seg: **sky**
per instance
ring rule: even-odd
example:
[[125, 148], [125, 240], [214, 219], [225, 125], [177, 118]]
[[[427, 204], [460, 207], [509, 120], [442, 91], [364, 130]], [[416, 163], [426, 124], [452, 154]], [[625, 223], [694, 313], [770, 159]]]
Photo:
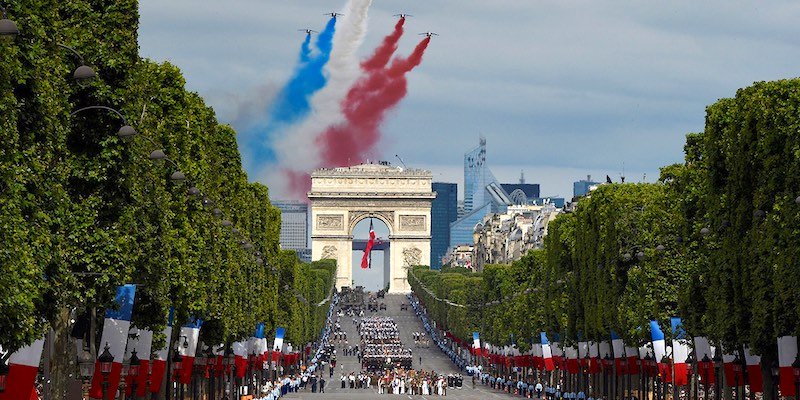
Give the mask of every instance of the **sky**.
[[[572, 182], [587, 177], [618, 180], [624, 171], [628, 181], [654, 181], [660, 167], [681, 161], [685, 133], [703, 131], [705, 107], [721, 98], [734, 96], [737, 89], [759, 81], [796, 77], [800, 59], [800, 1], [727, 1], [415, 0], [376, 0], [369, 11], [369, 32], [360, 53], [365, 57], [393, 27], [396, 12], [410, 13], [400, 51], [406, 55], [419, 40], [416, 32], [437, 31], [420, 67], [409, 75], [409, 93], [385, 124], [380, 148], [384, 159], [396, 162], [396, 153], [410, 166], [431, 169], [435, 180], [463, 183], [463, 154], [477, 145], [480, 135], [487, 139], [487, 163], [501, 182], [517, 182], [522, 170], [528, 182], [541, 184], [542, 195], [572, 197]], [[329, 19], [321, 14], [341, 9], [346, 0], [140, 0], [139, 50], [143, 56], [177, 65], [185, 75], [188, 89], [199, 93], [216, 110], [219, 120], [239, 128], [266, 111], [273, 94], [290, 78], [303, 37], [300, 28], [321, 30]], [[248, 166], [249, 149], [240, 149]]]

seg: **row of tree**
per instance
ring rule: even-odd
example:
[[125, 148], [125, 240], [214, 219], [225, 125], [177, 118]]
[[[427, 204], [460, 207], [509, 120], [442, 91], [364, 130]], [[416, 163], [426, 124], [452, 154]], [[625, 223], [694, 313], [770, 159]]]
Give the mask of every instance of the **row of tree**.
[[446, 268], [440, 272], [419, 268], [411, 270], [408, 278], [436, 321], [461, 338], [468, 339], [474, 330], [491, 343], [507, 344], [514, 336], [522, 349], [541, 331], [560, 334], [569, 341], [580, 335], [586, 340], [607, 340], [613, 330], [630, 343], [640, 344], [649, 340], [648, 320], [655, 319], [667, 327], [669, 316], [681, 316], [690, 335], [707, 336], [727, 349], [740, 349], [745, 345], [761, 356], [765, 376], [777, 356], [776, 337], [800, 334], [800, 114], [800, 79], [758, 83], [738, 91], [735, 98], [721, 100], [708, 108], [705, 132], [687, 135], [684, 163], [664, 167], [656, 184], [605, 184], [578, 202], [574, 212], [563, 214], [550, 224], [543, 249], [533, 251], [512, 265], [489, 265], [480, 274]]
[[[185, 90], [185, 80], [176, 66], [142, 59], [137, 52], [138, 7], [137, 0], [19, 0], [6, 5], [8, 15], [21, 28], [19, 37], [0, 37], [0, 345], [12, 351], [43, 336], [51, 327], [54, 331], [53, 379], [65, 379], [72, 371], [63, 370], [75, 356], [69, 335], [73, 319], [85, 313], [97, 313], [112, 304], [116, 286], [127, 283], [139, 284], [133, 324], [161, 333], [169, 308], [175, 307], [177, 324], [194, 316], [205, 320], [203, 339], [208, 343], [229, 342], [251, 336], [257, 323], [264, 322], [268, 329], [285, 325], [288, 340], [303, 344], [315, 337], [322, 325], [326, 306], [316, 307], [330, 293], [334, 264], [301, 265], [294, 253], [279, 250], [280, 210], [270, 205], [267, 187], [249, 181], [243, 171], [234, 130], [217, 122], [214, 111], [195, 93]], [[99, 109], [71, 115], [74, 110], [97, 105], [117, 109], [139, 134], [127, 143], [115, 136], [124, 121], [114, 113]], [[74, 82], [72, 72], [83, 61], [61, 44], [76, 49], [99, 76], [88, 82]], [[148, 156], [160, 148], [170, 160], [153, 161]], [[177, 169], [189, 178], [184, 182], [173, 182], [170, 178]]]

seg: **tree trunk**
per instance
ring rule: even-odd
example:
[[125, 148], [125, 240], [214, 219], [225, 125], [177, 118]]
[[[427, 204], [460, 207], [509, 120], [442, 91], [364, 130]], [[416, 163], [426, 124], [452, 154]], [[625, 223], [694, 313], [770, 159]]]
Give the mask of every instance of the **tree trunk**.
[[50, 352], [49, 365], [50, 384], [45, 386], [48, 390], [46, 399], [66, 399], [71, 381], [76, 377], [76, 356], [74, 353], [74, 347], [70, 334], [70, 310], [66, 308], [62, 308], [58, 313], [52, 323], [52, 330], [50, 337], [52, 344], [48, 343], [44, 350]]
[[763, 400], [778, 400], [775, 395], [776, 391], [775, 384], [772, 374], [772, 365], [774, 360], [772, 356], [768, 355], [763, 355], [761, 358], [761, 368], [763, 384], [764, 395]]

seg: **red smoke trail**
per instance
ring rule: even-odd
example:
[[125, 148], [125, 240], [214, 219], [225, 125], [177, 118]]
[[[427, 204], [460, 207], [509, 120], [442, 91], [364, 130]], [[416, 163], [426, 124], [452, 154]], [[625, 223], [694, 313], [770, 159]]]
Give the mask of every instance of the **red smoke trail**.
[[372, 71], [385, 68], [397, 49], [398, 43], [404, 32], [404, 28], [405, 18], [401, 18], [396, 24], [393, 32], [385, 38], [379, 47], [375, 51], [371, 57], [366, 60], [361, 64], [361, 68], [365, 71]]
[[351, 90], [343, 104], [343, 111], [346, 119], [345, 123], [332, 126], [316, 140], [321, 148], [322, 164], [326, 166], [339, 166], [354, 162], [363, 162], [373, 151], [380, 138], [379, 128], [385, 119], [387, 112], [401, 101], [407, 93], [407, 83], [406, 74], [418, 66], [421, 62], [431, 39], [429, 37], [422, 40], [408, 58], [395, 59], [387, 69], [374, 71], [356, 84]]

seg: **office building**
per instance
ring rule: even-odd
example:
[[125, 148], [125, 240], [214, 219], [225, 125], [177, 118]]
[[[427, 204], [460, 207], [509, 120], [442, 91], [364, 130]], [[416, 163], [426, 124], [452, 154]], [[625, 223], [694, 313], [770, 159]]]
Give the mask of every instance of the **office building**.
[[600, 184], [599, 182], [595, 182], [591, 180], [591, 175], [588, 175], [586, 180], [581, 180], [573, 183], [573, 199], [588, 194], [591, 190], [591, 188], [596, 186]]
[[450, 224], [458, 219], [458, 193], [457, 184], [453, 183], [432, 182], [432, 189], [436, 194], [436, 198], [432, 201], [431, 218], [431, 250], [430, 267], [438, 270], [442, 264], [442, 258], [446, 255], [450, 242]]
[[307, 203], [296, 201], [273, 201], [273, 205], [280, 209], [281, 213], [281, 219], [280, 242], [281, 248], [285, 250], [295, 250], [302, 261], [310, 261], [310, 257], [308, 233], [308, 215], [309, 209]]

